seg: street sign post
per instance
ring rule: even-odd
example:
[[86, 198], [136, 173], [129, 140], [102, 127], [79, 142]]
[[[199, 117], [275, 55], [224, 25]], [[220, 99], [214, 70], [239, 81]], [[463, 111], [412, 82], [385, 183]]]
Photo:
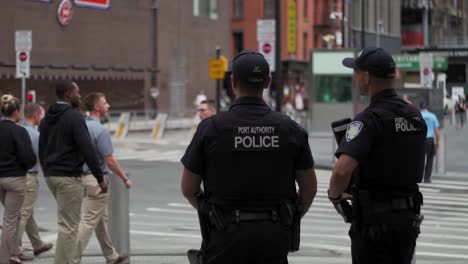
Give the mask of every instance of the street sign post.
[[258, 19], [257, 22], [257, 32], [258, 50], [265, 58], [270, 66], [270, 72], [275, 72], [275, 24], [276, 24], [274, 19]]
[[19, 51], [16, 51], [16, 78], [29, 78], [30, 76], [30, 66], [29, 51], [23, 50]]
[[420, 66], [420, 75], [421, 85], [423, 88], [427, 88], [431, 89], [432, 87], [433, 69], [432, 71], [433, 63], [433, 55], [430, 53], [421, 53], [419, 54]]
[[274, 40], [262, 40], [257, 42], [260, 44], [258, 49], [259, 51], [264, 57], [268, 63], [270, 67], [270, 72], [274, 72], [275, 70], [275, 45]]
[[[32, 46], [32, 31], [21, 30], [15, 32], [15, 39], [16, 61], [16, 78], [20, 78], [22, 85], [21, 89], [22, 95], [21, 100], [24, 110], [24, 106], [26, 101], [26, 85], [25, 80], [30, 77], [30, 53]], [[24, 111], [21, 111], [22, 118]]]

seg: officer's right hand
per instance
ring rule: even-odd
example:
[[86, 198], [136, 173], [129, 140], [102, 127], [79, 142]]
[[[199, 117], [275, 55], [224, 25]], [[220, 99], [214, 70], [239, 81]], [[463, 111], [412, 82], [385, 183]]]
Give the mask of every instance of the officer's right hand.
[[101, 193], [106, 193], [108, 190], [108, 183], [106, 179], [102, 179], [104, 180], [100, 183], [99, 184], [99, 185], [101, 189]]

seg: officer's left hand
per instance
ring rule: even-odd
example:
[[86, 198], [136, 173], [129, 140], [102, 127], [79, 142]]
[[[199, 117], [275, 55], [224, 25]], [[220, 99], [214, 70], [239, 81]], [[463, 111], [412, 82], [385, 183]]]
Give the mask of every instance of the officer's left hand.
[[330, 197], [330, 195], [328, 195], [329, 200], [334, 204], [338, 204], [339, 203], [343, 200], [352, 200], [353, 198], [354, 197], [350, 194], [346, 193], [341, 193], [340, 196], [336, 197]]
[[350, 194], [346, 193], [342, 193], [341, 196], [341, 200], [352, 200], [353, 198], [354, 197]]

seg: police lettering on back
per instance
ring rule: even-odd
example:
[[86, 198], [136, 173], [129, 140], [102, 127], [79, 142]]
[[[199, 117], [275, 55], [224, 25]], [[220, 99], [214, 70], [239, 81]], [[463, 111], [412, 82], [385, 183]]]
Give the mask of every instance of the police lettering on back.
[[259, 151], [263, 150], [266, 151], [279, 150], [280, 146], [280, 138], [277, 132], [277, 128], [273, 126], [243, 126], [239, 127], [235, 127], [234, 130], [235, 134], [234, 139], [234, 150], [241, 151]]
[[400, 133], [414, 132], [418, 132], [422, 130], [416, 127], [406, 119], [402, 117], [397, 117], [393, 120], [395, 120], [395, 132]]

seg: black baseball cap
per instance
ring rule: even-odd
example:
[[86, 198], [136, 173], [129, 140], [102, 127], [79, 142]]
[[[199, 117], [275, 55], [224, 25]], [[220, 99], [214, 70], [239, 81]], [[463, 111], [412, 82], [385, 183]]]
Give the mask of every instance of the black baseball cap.
[[264, 83], [269, 79], [270, 73], [270, 68], [268, 63], [262, 54], [251, 50], [245, 50], [236, 55], [232, 63], [232, 71], [234, 79], [240, 81], [250, 84], [260, 84]]
[[367, 47], [360, 52], [356, 58], [345, 58], [342, 62], [343, 66], [357, 70], [369, 72], [370, 74], [381, 78], [390, 79], [395, 77], [395, 72], [396, 66], [392, 56], [381, 48], [373, 47]]

